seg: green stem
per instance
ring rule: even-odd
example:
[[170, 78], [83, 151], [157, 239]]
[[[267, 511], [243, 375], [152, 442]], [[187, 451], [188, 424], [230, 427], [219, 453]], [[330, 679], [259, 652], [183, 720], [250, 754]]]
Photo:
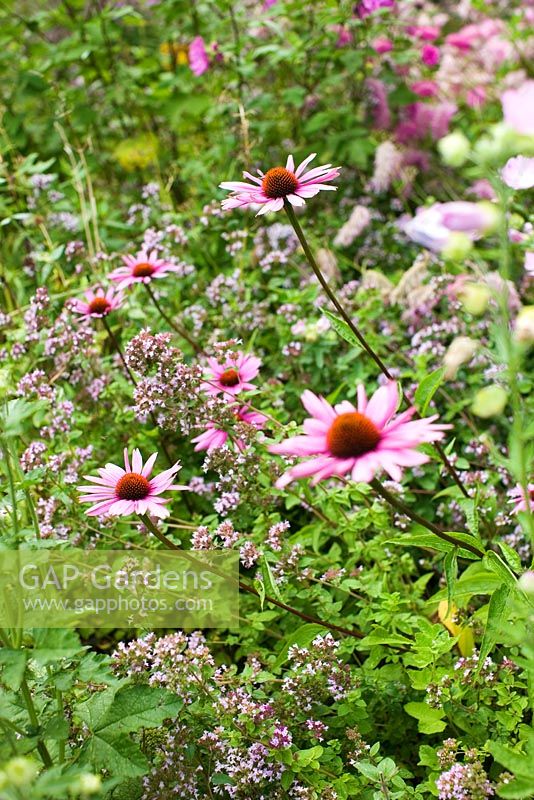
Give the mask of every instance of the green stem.
[[[21, 684], [21, 691], [28, 713], [32, 725], [37, 731], [39, 728], [39, 722], [29, 687], [26, 678], [24, 677]], [[44, 741], [40, 738], [37, 742], [37, 747], [43, 763], [46, 767], [50, 767], [54, 764]]]
[[4, 456], [11, 500], [12, 512], [13, 529], [16, 537], [18, 537], [19, 531], [19, 523], [17, 510], [16, 491], [14, 479], [11, 464], [11, 455], [8, 443], [4, 440], [2, 440], [1, 445]]
[[190, 335], [188, 331], [177, 323], [173, 322], [163, 309], [160, 304], [151, 288], [149, 283], [145, 283], [144, 285], [154, 305], [165, 322], [184, 339], [188, 342], [196, 353], [202, 353], [202, 349], [194, 339]]
[[[340, 634], [360, 639], [364, 638], [365, 634], [355, 629], [349, 629], [330, 623], [325, 622], [313, 616], [300, 611], [268, 595], [264, 595], [264, 600], [294, 615], [307, 622], [316, 624]], [[198, 564], [198, 561], [187, 551], [183, 550], [166, 537], [162, 532], [158, 530], [147, 515], [140, 515], [140, 518], [144, 524], [166, 548], [175, 551], [180, 551], [181, 555], [194, 563]], [[240, 580], [236, 581], [240, 590], [253, 595], [259, 597], [259, 593], [255, 588]], [[228, 576], [221, 573], [211, 565], [207, 564], [202, 564], [202, 569], [207, 569], [212, 572], [228, 579]]]
[[457, 547], [465, 549], [471, 552], [480, 558], [484, 557], [484, 552], [474, 545], [457, 539], [450, 534], [443, 531], [438, 527], [415, 512], [399, 500], [382, 485], [377, 479], [373, 479], [370, 484], [383, 499], [396, 510], [405, 515], [437, 536], [441, 539]]
[[[362, 347], [376, 364], [389, 381], [394, 379], [383, 361], [368, 343], [363, 335], [355, 325], [329, 286], [308, 244], [302, 228], [290, 203], [285, 201], [284, 208], [308, 261], [327, 296], [359, 342]], [[457, 472], [439, 443], [435, 442], [434, 447], [450, 475], [465, 497], [470, 497]], [[411, 402], [404, 392], [402, 392], [403, 399], [407, 405], [412, 406]]]

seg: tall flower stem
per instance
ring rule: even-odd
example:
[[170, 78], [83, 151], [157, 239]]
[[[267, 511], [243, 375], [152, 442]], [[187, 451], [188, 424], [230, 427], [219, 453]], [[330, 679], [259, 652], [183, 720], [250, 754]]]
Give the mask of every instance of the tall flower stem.
[[[328, 284], [310, 248], [293, 208], [289, 202], [285, 201], [284, 206], [285, 211], [301, 245], [308, 261], [321, 286], [333, 305], [363, 348], [385, 376], [390, 380], [395, 380], [384, 362], [368, 343], [363, 335], [351, 319]], [[465, 497], [469, 496], [456, 470], [449, 460], [442, 447], [437, 442], [433, 445], [450, 475]], [[407, 405], [413, 405], [403, 391], [402, 396]]]
[[[35, 729], [39, 729], [39, 721], [28, 684], [26, 678], [24, 677], [21, 683], [21, 692], [27, 709], [31, 724]], [[43, 763], [46, 767], [51, 767], [53, 764], [52, 759], [44, 741], [40, 738], [37, 743], [37, 747]]]
[[197, 354], [202, 353], [202, 349], [185, 328], [171, 320], [161, 306], [148, 282], [144, 284], [144, 285], [150, 297], [152, 302], [165, 322], [177, 333], [190, 344], [193, 349]]
[[[118, 339], [117, 339], [105, 317], [103, 317], [102, 320], [108, 336], [114, 347], [122, 363], [127, 376], [135, 388], [137, 386], [137, 382], [133, 374], [128, 365]], [[172, 458], [163, 439], [160, 438], [160, 444], [170, 466], [174, 463]], [[156, 417], [153, 411], [149, 411], [150, 415], [153, 424], [156, 429], [159, 429]]]
[[[268, 595], [264, 595], [264, 601], [276, 606], [294, 615], [307, 622], [316, 624], [345, 636], [361, 639], [365, 636], [361, 631], [354, 629], [349, 629], [326, 622], [318, 618], [300, 611]], [[146, 515], [140, 515], [141, 521], [154, 536], [169, 550], [180, 551], [184, 558], [186, 558], [196, 563], [194, 556], [188, 551], [183, 550], [166, 537], [152, 522], [150, 518]], [[238, 579], [237, 583], [240, 590], [253, 595], [259, 598], [260, 593], [252, 586]], [[217, 569], [210, 565], [202, 564], [203, 569], [207, 569], [215, 574], [221, 574]]]
[[127, 376], [133, 385], [136, 386], [137, 382], [127, 363], [121, 347], [106, 318], [107, 317], [102, 317], [102, 321], [109, 338], [113, 345], [122, 363]]
[[443, 531], [438, 527], [415, 512], [399, 500], [376, 479], [374, 479], [369, 483], [377, 493], [393, 508], [400, 513], [405, 515], [418, 524], [424, 527], [444, 541], [457, 547], [465, 549], [471, 552], [475, 555], [480, 558], [484, 557], [484, 552], [476, 546], [462, 540], [458, 540], [452, 535]]

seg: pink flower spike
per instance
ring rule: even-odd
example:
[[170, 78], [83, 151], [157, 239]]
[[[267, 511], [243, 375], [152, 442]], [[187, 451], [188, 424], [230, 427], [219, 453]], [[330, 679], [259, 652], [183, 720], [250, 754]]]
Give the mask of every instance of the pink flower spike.
[[227, 397], [234, 396], [243, 391], [255, 389], [255, 385], [249, 382], [258, 375], [261, 361], [258, 357], [239, 352], [233, 354], [229, 354], [224, 361], [218, 361], [214, 358], [208, 358], [209, 371], [206, 376], [206, 381], [200, 386], [207, 394], [214, 395], [222, 393]]
[[119, 291], [136, 283], [149, 283], [154, 279], [163, 277], [170, 272], [180, 272], [182, 267], [164, 259], [158, 258], [156, 251], [149, 252], [141, 249], [135, 256], [127, 255], [122, 257], [124, 266], [118, 268], [111, 272], [109, 276], [110, 279], [118, 284]]
[[[217, 428], [215, 423], [209, 422], [205, 431], [191, 441], [196, 444], [195, 451], [212, 450], [217, 449], [225, 445], [229, 437], [229, 432]], [[250, 411], [248, 406], [236, 407], [235, 408], [235, 416], [236, 422], [242, 422], [254, 427], [258, 430], [262, 429], [268, 418], [264, 415], [258, 412]], [[246, 449], [246, 444], [242, 439], [236, 438], [235, 443], [236, 447], [242, 451]]]
[[128, 516], [132, 514], [147, 514], [161, 518], [168, 516], [169, 512], [165, 505], [169, 501], [159, 496], [167, 490], [187, 490], [188, 486], [173, 484], [174, 477], [182, 467], [177, 463], [155, 477], [150, 478], [157, 453], [153, 454], [144, 464], [139, 449], [133, 450], [131, 467], [128, 456], [128, 451], [125, 447], [124, 456], [125, 469], [109, 462], [105, 467], [98, 470], [99, 476], [83, 476], [93, 485], [85, 485], [76, 487], [81, 494], [80, 501], [94, 503], [86, 512], [88, 516], [98, 516], [106, 514], [117, 516]]
[[306, 200], [325, 190], [335, 191], [336, 187], [329, 182], [338, 177], [340, 168], [327, 164], [307, 170], [308, 165], [317, 155], [312, 153], [295, 169], [293, 155], [288, 156], [285, 168], [280, 166], [269, 169], [265, 174], [259, 171], [257, 177], [245, 171], [244, 176], [250, 182], [238, 181], [230, 181], [219, 184], [220, 188], [230, 192], [230, 196], [222, 202], [222, 210], [230, 210], [239, 207], [260, 206], [257, 216], [272, 211], [281, 211], [286, 201], [296, 207], [304, 205]]
[[209, 67], [209, 60], [203, 38], [201, 36], [197, 36], [190, 43], [188, 52], [189, 64], [191, 70], [195, 76], [199, 77], [207, 71]]
[[292, 437], [270, 447], [270, 452], [288, 456], [311, 456], [313, 457], [292, 467], [277, 481], [277, 487], [282, 488], [297, 478], [313, 476], [313, 483], [335, 476], [350, 475], [355, 482], [370, 482], [381, 468], [396, 482], [402, 478], [402, 467], [416, 466], [428, 462], [428, 457], [415, 449], [419, 444], [441, 440], [444, 432], [451, 425], [435, 424], [436, 416], [414, 420], [410, 420], [415, 412], [414, 407], [396, 416], [399, 399], [399, 391], [395, 381], [391, 381], [378, 389], [368, 401], [363, 387], [358, 387], [358, 407], [347, 401], [332, 407], [324, 398], [318, 397], [308, 390], [304, 392], [301, 399], [306, 409], [312, 416], [304, 421], [304, 434]]
[[120, 307], [124, 298], [122, 291], [111, 286], [107, 291], [100, 287], [88, 290], [85, 294], [85, 301], [74, 297], [70, 302], [70, 306], [73, 312], [85, 316], [95, 318], [101, 318], [106, 316], [112, 311]]
[[529, 483], [528, 485], [529, 501], [527, 509], [527, 500], [523, 489], [520, 484], [518, 484], [507, 492], [510, 498], [509, 502], [515, 504], [512, 513], [516, 514], [520, 512], [524, 512], [534, 509], [534, 483]]
[[508, 160], [501, 172], [501, 177], [505, 184], [511, 188], [518, 190], [532, 188], [534, 185], [534, 158], [521, 156], [516, 156]]

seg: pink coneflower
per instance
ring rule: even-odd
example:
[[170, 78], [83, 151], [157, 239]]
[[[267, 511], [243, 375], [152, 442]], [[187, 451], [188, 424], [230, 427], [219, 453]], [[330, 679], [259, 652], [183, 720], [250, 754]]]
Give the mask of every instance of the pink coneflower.
[[95, 318], [101, 318], [106, 316], [113, 310], [119, 308], [124, 298], [122, 292], [113, 287], [109, 288], [106, 292], [102, 287], [88, 290], [85, 294], [85, 301], [77, 298], [72, 299], [70, 302], [71, 309], [75, 313]]
[[306, 389], [301, 398], [303, 405], [312, 416], [303, 422], [304, 435], [292, 437], [269, 448], [272, 453], [293, 456], [315, 456], [290, 468], [277, 482], [277, 487], [282, 488], [295, 479], [314, 476], [313, 483], [335, 475], [342, 476], [349, 473], [356, 482], [370, 482], [378, 470], [384, 469], [395, 482], [402, 478], [402, 467], [419, 465], [428, 461], [428, 456], [413, 449], [422, 443], [440, 440], [443, 436], [443, 431], [452, 426], [433, 424], [438, 415], [410, 422], [416, 408], [411, 408], [394, 417], [399, 401], [399, 392], [395, 381], [391, 381], [375, 392], [368, 402], [363, 385], [358, 386], [358, 409], [346, 400], [333, 408], [325, 399]]
[[118, 516], [127, 516], [131, 514], [147, 514], [162, 518], [167, 516], [169, 512], [164, 506], [169, 500], [159, 497], [163, 492], [169, 490], [188, 490], [186, 486], [173, 484], [174, 477], [181, 468], [179, 462], [150, 480], [150, 477], [157, 453], [150, 456], [143, 467], [142, 455], [138, 449], [133, 450], [131, 468], [129, 460], [127, 447], [124, 451], [125, 469], [111, 463], [98, 470], [99, 476], [83, 476], [95, 485], [77, 487], [78, 491], [83, 492], [79, 501], [95, 503], [85, 512], [91, 516], [107, 514]]
[[216, 395], [222, 392], [225, 396], [236, 395], [240, 392], [256, 388], [249, 382], [257, 376], [262, 362], [258, 357], [246, 354], [242, 352], [237, 352], [226, 357], [224, 361], [219, 361], [215, 358], [207, 358], [210, 371], [206, 376], [206, 382], [200, 387], [210, 395]]
[[[210, 422], [204, 432], [192, 439], [192, 443], [196, 443], [195, 451], [201, 451], [205, 450], [209, 451], [220, 448], [227, 442], [229, 435], [227, 431], [217, 428], [215, 423]], [[260, 430], [264, 425], [267, 419], [264, 415], [258, 412], [250, 411], [248, 406], [242, 406], [235, 409], [236, 422], [243, 422]], [[246, 446], [242, 439], [235, 439], [236, 447], [240, 450], [244, 450]]]
[[528, 509], [525, 494], [522, 486], [517, 483], [515, 487], [508, 491], [508, 496], [511, 498], [509, 502], [515, 504], [512, 513], [516, 514], [520, 512], [534, 509], [534, 483], [528, 483], [529, 501], [529, 505]]
[[246, 171], [242, 174], [253, 183], [238, 181], [223, 182], [218, 186], [233, 193], [221, 203], [224, 210], [255, 205], [261, 205], [258, 215], [271, 211], [277, 211], [282, 209], [286, 200], [294, 206], [303, 206], [306, 199], [313, 197], [322, 190], [337, 190], [327, 182], [339, 176], [339, 167], [332, 167], [330, 163], [305, 171], [308, 165], [316, 156], [315, 152], [309, 156], [295, 169], [293, 156], [289, 154], [285, 167], [280, 166], [269, 169], [265, 174], [258, 170], [258, 178]]
[[122, 256], [124, 266], [118, 268], [110, 273], [109, 279], [118, 283], [118, 288], [122, 289], [136, 283], [150, 283], [153, 279], [163, 277], [170, 272], [180, 272], [182, 268], [171, 262], [158, 257], [155, 251], [140, 250], [135, 256], [131, 255]]

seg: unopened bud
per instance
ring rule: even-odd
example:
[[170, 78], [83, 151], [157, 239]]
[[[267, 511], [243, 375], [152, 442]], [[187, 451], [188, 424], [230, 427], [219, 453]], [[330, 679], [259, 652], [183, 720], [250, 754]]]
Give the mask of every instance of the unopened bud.
[[507, 403], [508, 397], [507, 391], [500, 385], [495, 384], [486, 387], [477, 392], [471, 406], [471, 412], [475, 415], [482, 418], [489, 418], [502, 414]]

